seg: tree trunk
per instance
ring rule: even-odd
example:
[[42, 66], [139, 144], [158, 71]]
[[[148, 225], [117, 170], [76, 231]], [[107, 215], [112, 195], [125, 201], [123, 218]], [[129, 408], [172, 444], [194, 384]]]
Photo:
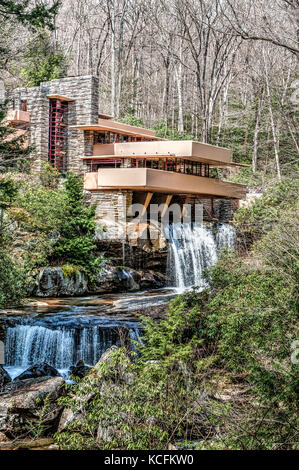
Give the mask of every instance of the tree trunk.
[[275, 157], [276, 165], [277, 177], [280, 182], [281, 179], [280, 158], [279, 151], [280, 153], [279, 146], [279, 140], [277, 134], [274, 118], [272, 103], [271, 96], [269, 80], [268, 70], [266, 62], [265, 53], [264, 56], [265, 74], [265, 78], [267, 97], [268, 105], [270, 120], [271, 129], [273, 138], [273, 142]]
[[258, 138], [259, 134], [261, 117], [264, 100], [263, 96], [263, 92], [262, 94], [258, 100], [256, 111], [255, 125], [254, 134], [253, 156], [252, 159], [252, 170], [254, 174], [257, 170], [257, 164], [258, 144]]
[[111, 19], [110, 17], [111, 25], [111, 78], [111, 115], [114, 116], [115, 114], [115, 96], [116, 92], [115, 87], [116, 87], [115, 78], [115, 25], [115, 4], [113, 0], [113, 4], [111, 7], [112, 12], [111, 13]]
[[180, 43], [180, 62], [178, 66], [175, 70], [177, 82], [178, 100], [178, 132], [184, 133], [184, 125], [183, 104], [183, 92], [182, 85], [183, 81], [182, 76], [182, 40]]

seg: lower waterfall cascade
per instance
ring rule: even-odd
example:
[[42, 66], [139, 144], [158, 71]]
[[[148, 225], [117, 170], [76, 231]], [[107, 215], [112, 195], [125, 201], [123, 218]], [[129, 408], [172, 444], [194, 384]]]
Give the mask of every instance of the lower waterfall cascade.
[[126, 328], [132, 341], [139, 341], [140, 331], [138, 322], [109, 319], [68, 317], [62, 318], [56, 316], [51, 318], [32, 319], [25, 321], [21, 319], [10, 319], [6, 330], [5, 363], [6, 368], [13, 376], [35, 364], [45, 362], [57, 369], [63, 376], [67, 376], [67, 372], [70, 366], [75, 364], [82, 359], [86, 365], [95, 365], [103, 353], [113, 345], [119, 345], [119, 327]]
[[170, 225], [166, 228], [165, 233], [169, 240], [169, 245], [167, 263], [167, 277], [169, 285], [176, 288], [180, 292], [195, 286], [204, 287], [203, 274], [203, 270], [212, 266], [217, 262], [219, 252], [226, 248], [232, 248], [235, 246], [236, 236], [235, 230], [230, 224], [224, 223], [219, 223], [216, 227], [216, 232], [214, 235], [212, 226], [208, 227], [203, 224], [176, 224]]

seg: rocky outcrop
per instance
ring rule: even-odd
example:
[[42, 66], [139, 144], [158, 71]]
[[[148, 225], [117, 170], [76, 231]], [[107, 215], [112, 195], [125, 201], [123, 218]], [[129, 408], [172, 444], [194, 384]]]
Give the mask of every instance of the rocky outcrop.
[[[111, 395], [113, 397], [118, 397], [123, 383], [132, 383], [134, 379], [133, 375], [128, 369], [127, 364], [115, 364], [115, 360], [113, 357], [118, 348], [117, 346], [112, 346], [104, 352], [96, 365], [91, 370], [87, 377], [86, 377], [79, 383], [78, 388], [72, 398], [77, 404], [76, 411], [66, 408], [62, 412], [58, 428], [59, 433], [74, 422], [84, 422], [86, 418], [86, 407], [94, 398], [96, 394]], [[113, 366], [115, 373], [115, 380], [117, 376], [117, 383], [111, 383], [108, 378], [106, 382], [105, 371], [105, 363], [108, 367]], [[104, 416], [99, 421], [98, 437], [105, 433], [108, 425]], [[130, 362], [128, 358], [128, 365]]]
[[[45, 433], [55, 431], [61, 411], [61, 407], [57, 403], [57, 399], [62, 395], [64, 382], [63, 377], [40, 377], [42, 378], [19, 381], [15, 384], [16, 388], [12, 390], [8, 385], [0, 395], [0, 432], [9, 438], [16, 437], [25, 433], [30, 433], [30, 429], [34, 430], [37, 425], [42, 426]], [[45, 409], [43, 407], [47, 398]]]
[[63, 269], [59, 267], [52, 267], [42, 268], [37, 277], [36, 283], [33, 288], [31, 294], [40, 297], [68, 297], [90, 294], [95, 294], [121, 292], [132, 292], [140, 290], [162, 288], [165, 284], [165, 276], [155, 271], [139, 271], [132, 268], [113, 266], [107, 263], [101, 269], [95, 281], [92, 286], [88, 281], [86, 274], [79, 271], [69, 275], [64, 274]]
[[1, 365], [0, 366], [0, 391], [9, 383], [11, 382], [11, 379], [9, 375]]
[[83, 378], [88, 373], [91, 368], [90, 366], [85, 365], [84, 361], [80, 360], [79, 360], [75, 366], [71, 366], [68, 374], [76, 378]]
[[24, 380], [37, 378], [42, 377], [56, 377], [60, 376], [59, 372], [53, 367], [46, 363], [41, 363], [43, 364], [36, 364], [32, 366], [26, 370], [14, 379], [14, 381], [20, 381]]
[[39, 272], [36, 284], [33, 290], [33, 294], [39, 297], [49, 297], [72, 296], [77, 296], [86, 294], [88, 291], [88, 281], [87, 276], [83, 273], [78, 271], [68, 276], [64, 275], [62, 268], [58, 267], [49, 267], [43, 268]]

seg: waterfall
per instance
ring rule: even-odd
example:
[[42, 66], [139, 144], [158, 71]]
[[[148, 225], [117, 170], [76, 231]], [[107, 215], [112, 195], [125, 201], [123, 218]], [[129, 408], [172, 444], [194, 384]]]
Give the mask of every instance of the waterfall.
[[112, 319], [67, 317], [63, 318], [56, 317], [26, 321], [19, 319], [10, 319], [6, 332], [5, 357], [5, 365], [11, 370], [15, 369], [19, 372], [37, 363], [46, 362], [60, 371], [65, 375], [70, 366], [76, 364], [78, 360], [82, 360], [89, 365], [94, 365], [106, 349], [114, 345], [119, 345], [119, 335], [118, 330], [120, 326], [128, 329], [130, 337], [135, 340], [139, 340], [139, 323]]
[[165, 234], [169, 241], [169, 245], [167, 261], [167, 276], [170, 286], [176, 287], [179, 291], [183, 291], [193, 286], [204, 286], [203, 276], [203, 270], [212, 266], [216, 263], [218, 257], [217, 253], [225, 248], [234, 246], [236, 237], [234, 228], [227, 224], [220, 224], [217, 227], [216, 236], [214, 236], [212, 228], [209, 228], [202, 224], [173, 224], [166, 227]]
[[189, 287], [202, 285], [202, 273], [204, 269], [213, 265], [217, 260], [216, 244], [212, 232], [203, 225], [180, 224], [169, 225], [169, 247], [167, 263], [167, 276], [171, 284], [181, 290], [183, 290]]
[[217, 249], [221, 251], [222, 250], [226, 248], [230, 248], [235, 246], [236, 238], [236, 233], [234, 227], [229, 224], [225, 223], [221, 223], [219, 224], [218, 225], [216, 235], [216, 239]]

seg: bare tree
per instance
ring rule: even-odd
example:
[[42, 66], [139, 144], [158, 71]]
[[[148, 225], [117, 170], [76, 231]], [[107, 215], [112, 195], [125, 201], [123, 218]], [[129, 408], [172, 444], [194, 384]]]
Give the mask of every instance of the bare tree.
[[298, 42], [299, 38], [299, 0], [274, 0], [270, 2], [262, 0], [249, 0], [241, 3], [237, 0], [226, 0], [225, 7], [221, 9], [223, 14], [229, 22], [235, 34], [245, 40], [266, 42], [283, 48], [296, 55], [299, 54]]
[[[194, 2], [190, 0], [174, 0], [172, 3], [172, 12], [176, 21], [180, 23], [183, 33], [181, 37], [188, 45], [193, 63], [193, 71], [196, 76], [200, 107], [202, 127], [202, 138], [203, 142], [210, 142], [212, 135], [212, 129], [216, 106], [220, 94], [229, 76], [232, 67], [241, 41], [230, 33], [229, 27], [220, 32], [220, 26], [221, 18], [218, 0], [211, 0], [207, 2], [200, 1]], [[221, 29], [225, 28], [224, 24]], [[187, 62], [183, 62], [185, 66]]]
[[[94, 74], [100, 78], [100, 109], [117, 117], [123, 117], [129, 112], [142, 119], [147, 126], [162, 122], [165, 135], [171, 135], [172, 130], [188, 133], [203, 141], [233, 147], [232, 139], [238, 140], [237, 146], [242, 158], [251, 162], [253, 172], [258, 173], [262, 170], [278, 178], [283, 176], [299, 151], [295, 108], [290, 99], [295, 81], [298, 41], [298, 0], [245, 0], [241, 2], [234, 0], [61, 0], [62, 5], [56, 19], [55, 41], [64, 47], [70, 59], [69, 75]], [[22, 84], [15, 72], [15, 67], [24, 47], [23, 37], [14, 37], [14, 48], [18, 58], [11, 57], [3, 75], [9, 86]]]

